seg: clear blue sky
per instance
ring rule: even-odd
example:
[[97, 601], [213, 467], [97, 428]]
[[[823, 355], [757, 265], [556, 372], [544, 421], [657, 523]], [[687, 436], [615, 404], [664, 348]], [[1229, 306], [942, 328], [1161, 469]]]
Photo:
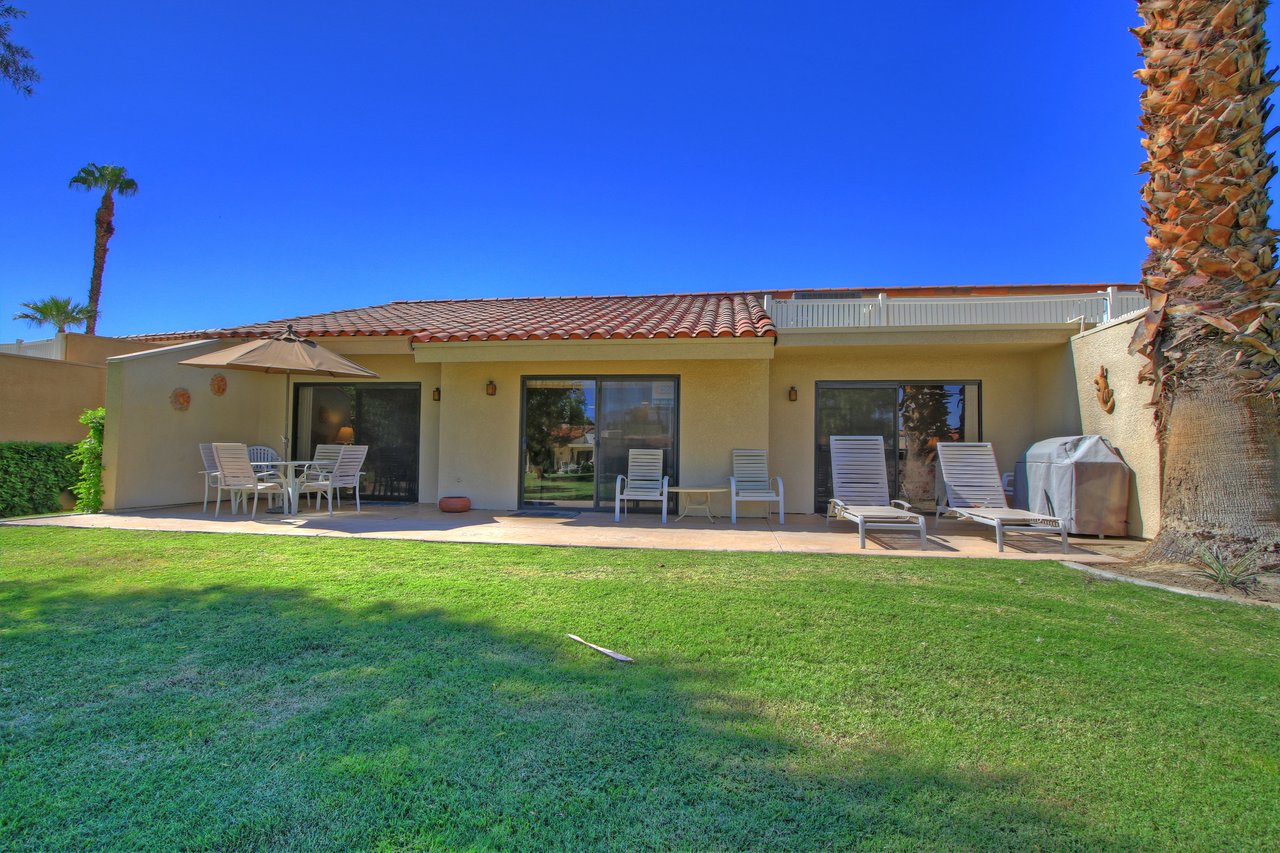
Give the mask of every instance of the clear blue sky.
[[985, 283], [1136, 281], [1145, 249], [1138, 200], [1140, 162], [1133, 2], [1110, 0], [1038, 5], [1015, 0], [885, 2], [421, 2], [200, 4], [180, 2], [15, 2], [30, 12], [13, 39], [31, 49], [44, 80], [30, 100], [0, 89], [5, 205], [0, 240], [0, 340], [48, 336], [10, 318], [21, 301], [56, 294], [87, 298], [96, 197], [67, 190], [67, 180], [86, 162], [124, 164], [141, 185], [139, 196], [119, 200], [98, 332], [119, 334], [225, 325], [410, 298], [667, 292], [727, 289]]

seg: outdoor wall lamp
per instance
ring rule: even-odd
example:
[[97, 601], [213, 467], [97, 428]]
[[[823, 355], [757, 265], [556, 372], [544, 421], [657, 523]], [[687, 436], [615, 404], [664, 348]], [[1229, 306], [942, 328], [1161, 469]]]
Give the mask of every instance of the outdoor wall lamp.
[[432, 400], [438, 403], [441, 399], [441, 390], [439, 387], [435, 387], [432, 392]]
[[788, 397], [789, 401], [794, 402], [798, 401], [798, 391], [796, 385], [791, 385], [788, 392]]
[[485, 387], [485, 392], [487, 396], [496, 396], [497, 387], [494, 381], [491, 378], [487, 383]]

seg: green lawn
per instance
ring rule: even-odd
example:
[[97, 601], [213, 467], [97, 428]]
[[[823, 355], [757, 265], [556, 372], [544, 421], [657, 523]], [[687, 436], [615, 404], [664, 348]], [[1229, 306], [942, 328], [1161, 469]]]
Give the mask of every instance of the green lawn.
[[[162, 534], [0, 527], [0, 849], [613, 849], [1018, 848], [1273, 849], [1280, 834], [1280, 613], [1089, 579], [1053, 563], [501, 547], [263, 536]], [[638, 663], [623, 666], [564, 638], [568, 631], [634, 656]]]
[[527, 500], [564, 501], [592, 501], [595, 493], [594, 474], [558, 475], [550, 475], [540, 478], [533, 474], [525, 474], [523, 498]]

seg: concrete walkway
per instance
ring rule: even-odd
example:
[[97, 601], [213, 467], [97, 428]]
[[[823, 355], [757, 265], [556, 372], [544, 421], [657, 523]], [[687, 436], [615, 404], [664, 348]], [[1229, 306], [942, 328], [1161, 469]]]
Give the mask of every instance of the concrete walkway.
[[958, 520], [929, 521], [929, 550], [920, 551], [918, 537], [908, 532], [869, 532], [867, 550], [860, 550], [855, 526], [835, 521], [829, 529], [820, 515], [788, 515], [784, 526], [775, 519], [740, 518], [737, 525], [691, 518], [663, 525], [656, 515], [636, 514], [616, 525], [608, 513], [583, 512], [572, 518], [519, 517], [513, 513], [475, 510], [459, 514], [440, 513], [432, 504], [388, 505], [366, 503], [361, 514], [345, 507], [330, 517], [323, 510], [290, 517], [260, 513], [257, 520], [228, 515], [225, 504], [220, 517], [202, 513], [199, 505], [92, 515], [66, 514], [0, 522], [13, 525], [161, 531], [373, 538], [444, 542], [723, 551], [817, 553], [1021, 559], [1064, 559], [1096, 564], [1117, 562], [1144, 547], [1138, 540], [1073, 537], [1070, 555], [1063, 555], [1058, 536], [1006, 534], [1006, 552], [997, 553], [991, 528]]

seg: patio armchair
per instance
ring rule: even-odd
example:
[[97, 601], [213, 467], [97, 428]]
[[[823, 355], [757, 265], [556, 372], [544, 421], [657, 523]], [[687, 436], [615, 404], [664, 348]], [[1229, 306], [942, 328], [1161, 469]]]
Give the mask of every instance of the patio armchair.
[[[313, 494], [313, 501], [317, 502], [321, 495], [327, 498], [329, 515], [332, 516], [335, 493], [338, 498], [339, 508], [341, 504], [340, 488], [353, 488], [357, 512], [361, 512], [360, 497], [360, 482], [363, 475], [362, 469], [369, 446], [358, 445], [336, 446], [339, 450], [337, 458], [328, 471], [319, 467], [310, 475], [302, 479], [298, 484], [299, 501], [303, 494], [309, 492]], [[317, 448], [317, 462], [321, 458]]]
[[214, 455], [212, 443], [200, 443], [199, 447], [203, 468], [199, 473], [204, 477], [204, 493], [202, 511], [206, 513], [210, 489], [212, 487], [217, 488], [216, 501], [221, 503], [221, 489], [217, 461]]
[[[277, 481], [263, 480], [259, 478], [253, 468], [245, 445], [236, 443], [214, 443], [212, 447], [217, 464], [219, 476], [219, 491], [224, 489], [232, 493], [232, 514], [236, 512], [236, 496], [239, 495], [241, 505], [251, 493], [253, 497], [252, 518], [256, 518], [256, 511], [259, 494], [279, 495], [283, 498], [285, 494], [284, 483]], [[220, 500], [215, 509], [215, 518], [220, 513]]]
[[668, 509], [668, 476], [663, 475], [663, 449], [631, 449], [629, 453], [627, 475], [617, 475], [615, 486], [615, 522], [621, 521], [621, 514], [626, 512], [628, 501], [656, 501], [661, 503], [661, 522], [666, 524]]
[[732, 474], [730, 482], [731, 523], [736, 523], [738, 502], [766, 502], [766, 520], [768, 515], [767, 504], [776, 502], [778, 506], [779, 525], [785, 524], [783, 482], [781, 476], [769, 477], [767, 450], [733, 449], [732, 454]]
[[[247, 447], [249, 459], [258, 478], [265, 481], [284, 483], [284, 479], [281, 470], [270, 464], [281, 461], [279, 454], [269, 446], [256, 445]], [[275, 495], [268, 495], [268, 505], [271, 506]]]
[[300, 476], [302, 480], [315, 480], [331, 472], [339, 459], [344, 445], [334, 444], [320, 444], [315, 447], [313, 455], [313, 460], [305, 465]]
[[948, 511], [967, 519], [994, 527], [998, 552], [1003, 551], [1005, 530], [1060, 534], [1063, 553], [1070, 552], [1066, 523], [1059, 517], [1008, 507], [1005, 491], [995, 459], [992, 444], [985, 442], [957, 443], [940, 442], [937, 446], [938, 460], [937, 476], [940, 482], [935, 518]]
[[828, 503], [826, 521], [829, 526], [832, 519], [847, 520], [857, 525], [862, 549], [866, 547], [866, 530], [871, 529], [900, 529], [918, 532], [922, 550], [928, 546], [924, 516], [910, 511], [910, 506], [906, 501], [890, 500], [884, 442], [882, 436], [829, 436], [833, 494]]

